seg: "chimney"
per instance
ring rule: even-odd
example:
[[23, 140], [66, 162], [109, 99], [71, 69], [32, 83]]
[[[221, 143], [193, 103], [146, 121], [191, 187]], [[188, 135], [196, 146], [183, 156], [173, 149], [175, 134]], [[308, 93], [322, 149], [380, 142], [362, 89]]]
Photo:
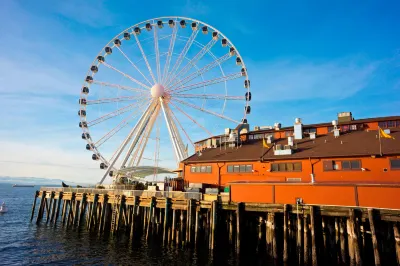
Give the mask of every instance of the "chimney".
[[288, 145], [292, 147], [294, 146], [294, 142], [293, 137], [290, 137], [289, 135], [288, 140]]
[[300, 118], [296, 118], [295, 120], [294, 129], [294, 133], [295, 139], [302, 139], [303, 137], [302, 122]]
[[281, 126], [281, 123], [275, 123], [274, 126], [275, 131], [276, 130], [280, 130]]
[[336, 138], [340, 136], [340, 132], [338, 128], [337, 129], [338, 122], [337, 120], [333, 120], [332, 123], [333, 127], [334, 137]]

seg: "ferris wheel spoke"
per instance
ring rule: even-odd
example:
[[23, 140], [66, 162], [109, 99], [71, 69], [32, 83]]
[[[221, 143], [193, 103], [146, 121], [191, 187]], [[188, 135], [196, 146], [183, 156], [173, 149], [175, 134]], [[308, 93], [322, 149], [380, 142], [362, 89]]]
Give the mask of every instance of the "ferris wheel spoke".
[[152, 84], [147, 78], [140, 70], [130, 59], [122, 50], [119, 46], [115, 46], [128, 61], [142, 76], [148, 83], [151, 87], [152, 85]]
[[156, 60], [157, 76], [157, 80], [159, 84], [160, 82], [161, 77], [160, 60], [159, 42], [158, 40], [158, 27], [154, 27], [154, 41], [156, 56]]
[[214, 45], [217, 41], [217, 40], [213, 38], [188, 62], [185, 67], [184, 67], [175, 75], [171, 78], [169, 83], [165, 85], [167, 86], [176, 80], [178, 76], [183, 76], [194, 67], [197, 63]]
[[175, 93], [170, 95], [174, 98], [190, 98], [205, 99], [209, 99], [228, 100], [244, 100], [246, 99], [245, 96], [231, 96], [227, 95], [209, 94], [187, 94]]
[[[109, 119], [120, 115], [138, 107], [136, 102], [128, 105], [111, 112], [106, 114], [91, 121], [87, 122], [88, 127], [91, 127], [105, 121]], [[146, 102], [145, 101], [142, 105], [146, 104]], [[147, 103], [149, 102], [148, 100]]]
[[177, 144], [180, 150], [183, 157], [182, 157], [183, 159], [187, 158], [187, 154], [185, 146], [182, 140], [182, 139], [172, 115], [172, 113], [168, 105], [166, 107], [168, 113], [169, 119], [171, 122], [173, 134], [174, 134], [176, 139], [177, 139]]
[[169, 92], [177, 91], [181, 92], [188, 91], [198, 88], [220, 83], [235, 79], [242, 77], [241, 71], [237, 73], [234, 73], [226, 76], [215, 78], [216, 79], [207, 80], [197, 83], [185, 86], [179, 87], [174, 90], [173, 90]]
[[117, 133], [125, 127], [134, 119], [138, 116], [140, 115], [140, 108], [144, 106], [140, 106], [136, 111], [130, 114], [127, 118], [123, 120], [116, 126], [100, 138], [94, 145], [97, 149], [99, 147], [107, 141]]
[[96, 84], [100, 86], [104, 86], [109, 87], [120, 89], [128, 91], [144, 93], [149, 93], [149, 91], [141, 88], [133, 88], [133, 87], [116, 84], [109, 83], [107, 82], [93, 80], [92, 84]]
[[228, 117], [214, 112], [203, 108], [193, 104], [189, 103], [185, 101], [176, 99], [172, 99], [173, 101], [178, 102], [194, 109], [207, 113], [225, 120], [233, 122], [237, 124], [240, 124], [240, 122]]
[[192, 33], [184, 47], [177, 59], [173, 67], [169, 73], [166, 75], [168, 75], [165, 81], [163, 81], [167, 84], [169, 84], [171, 80], [171, 79], [179, 68], [183, 60], [185, 59], [186, 55], [194, 41], [199, 31], [200, 30], [195, 29]]
[[123, 152], [135, 133], [142, 124], [143, 120], [148, 114], [151, 110], [154, 104], [152, 103], [148, 105], [146, 109], [137, 123], [131, 130], [128, 135], [121, 144], [120, 147], [113, 156], [113, 160], [112, 158], [111, 163], [107, 168], [106, 172], [100, 182], [101, 185], [105, 179], [108, 175], [110, 171], [114, 166], [116, 162], [119, 158], [122, 153]]
[[175, 20], [175, 25], [172, 32], [170, 42], [165, 64], [162, 79], [162, 84], [164, 84], [166, 77], [167, 79], [167, 74], [169, 70], [171, 60], [173, 52], [177, 34], [178, 28], [177, 24], [176, 26], [176, 22]]
[[102, 64], [107, 67], [119, 73], [130, 80], [139, 85], [145, 88], [150, 89], [150, 87], [137, 80], [129, 75], [118, 69], [105, 62], [102, 63]]
[[171, 101], [168, 103], [171, 104], [173, 106], [179, 111], [187, 117], [194, 123], [202, 129], [211, 137], [213, 136], [210, 131], [209, 131], [204, 127], [200, 124], [193, 118], [179, 107], [176, 105]]
[[185, 77], [181, 80], [179, 80], [174, 83], [170, 85], [166, 88], [170, 91], [174, 91], [196, 78], [207, 72], [227, 60], [231, 58], [231, 55], [228, 53], [223, 56], [215, 60], [209, 64], [200, 69]]
[[[194, 147], [195, 147], [194, 143], [191, 139], [188, 134], [179, 121], [174, 113], [170, 107], [169, 110], [173, 118], [176, 122], [185, 135], [186, 137], [192, 145]], [[187, 149], [185, 149], [186, 155], [187, 157]]]
[[103, 98], [95, 100], [88, 100], [86, 101], [86, 105], [100, 104], [107, 103], [120, 102], [125, 101], [140, 100], [145, 98], [146, 96], [149, 97], [148, 95], [140, 95], [138, 96], [124, 96], [113, 98]]
[[147, 58], [145, 54], [141, 44], [138, 37], [134, 32], [133, 35], [134, 35], [138, 46], [141, 52], [143, 58], [145, 62], [151, 76], [155, 84], [156, 83], [157, 83], [154, 75]]

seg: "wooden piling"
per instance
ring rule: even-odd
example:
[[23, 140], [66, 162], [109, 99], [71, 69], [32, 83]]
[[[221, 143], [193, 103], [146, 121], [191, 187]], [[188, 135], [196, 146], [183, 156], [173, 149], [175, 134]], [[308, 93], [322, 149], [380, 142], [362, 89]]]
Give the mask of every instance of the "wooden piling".
[[240, 203], [237, 204], [236, 211], [236, 252], [239, 254], [241, 250], [241, 246], [242, 230], [243, 214], [244, 208], [244, 204], [240, 202]]
[[372, 209], [368, 209], [368, 216], [370, 227], [372, 239], [373, 248], [374, 252], [374, 258], [375, 264], [376, 266], [380, 266], [381, 265], [380, 258], [379, 248], [377, 236], [375, 227], [374, 214], [374, 210]]
[[395, 248], [396, 252], [397, 260], [398, 265], [400, 265], [400, 235], [399, 228], [397, 222], [393, 222], [393, 232], [395, 244]]
[[80, 227], [82, 225], [86, 209], [87, 203], [87, 195], [88, 194], [84, 193], [82, 194], [82, 198], [80, 206], [79, 216], [78, 223], [78, 227]]
[[36, 191], [34, 197], [33, 203], [32, 206], [31, 217], [30, 221], [32, 222], [35, 212], [36, 202], [39, 195], [39, 191]]
[[302, 256], [303, 252], [302, 241], [302, 220], [300, 215], [298, 212], [297, 217], [297, 232], [296, 245], [297, 257], [298, 265], [301, 265], [302, 263]]
[[69, 200], [64, 199], [63, 201], [63, 205], [62, 218], [62, 224], [64, 225], [66, 220], [66, 216], [68, 204], [69, 204]]
[[212, 219], [211, 236], [211, 242], [210, 249], [214, 249], [216, 244], [216, 240], [217, 222], [217, 211], [218, 205], [217, 201], [213, 201], [212, 204]]
[[134, 238], [136, 225], [138, 218], [137, 219], [139, 204], [139, 196], [135, 196], [134, 203], [134, 207], [133, 205], [132, 212], [131, 224], [130, 237], [132, 241]]
[[58, 199], [56, 211], [55, 216], [53, 221], [54, 225], [56, 225], [59, 215], [61, 203], [62, 201], [63, 194], [64, 193], [60, 192], [58, 194]]
[[278, 253], [277, 242], [276, 238], [277, 238], [275, 230], [276, 229], [275, 222], [275, 213], [271, 213], [271, 227], [272, 245], [272, 255], [274, 259], [278, 259]]
[[164, 244], [166, 243], [168, 236], [168, 231], [170, 224], [169, 226], [170, 214], [170, 210], [171, 200], [170, 198], [166, 198], [165, 203], [165, 207], [164, 211], [165, 213], [164, 217], [163, 234], [163, 240]]
[[198, 242], [198, 232], [200, 224], [200, 215], [198, 210], [197, 209], [196, 207], [195, 216], [196, 214], [195, 221], [195, 238], [194, 240], [196, 246]]
[[358, 230], [356, 230], [356, 226], [355, 215], [354, 209], [350, 209], [349, 212], [350, 227], [352, 239], [353, 241], [354, 253], [355, 261], [357, 265], [362, 265], [362, 260], [360, 255], [360, 251], [358, 241], [358, 233], [357, 235]]
[[58, 200], [54, 198], [53, 200], [53, 204], [51, 214], [50, 223], [52, 223], [54, 219], [57, 205], [57, 202], [61, 200]]
[[351, 228], [350, 219], [347, 219], [346, 222], [347, 226], [348, 244], [348, 250], [350, 261], [350, 265], [355, 265], [355, 261], [354, 244], [354, 240], [352, 236], [352, 232]]
[[288, 243], [288, 229], [289, 231], [288, 224], [288, 205], [286, 204], [284, 204], [284, 216], [283, 235], [283, 262], [285, 263], [287, 262], [289, 258]]
[[46, 219], [46, 223], [48, 223], [52, 215], [52, 209], [55, 193], [53, 190], [50, 195], [49, 205], [47, 210]]
[[103, 231], [103, 229], [106, 219], [106, 214], [108, 201], [108, 197], [105, 193], [103, 196], [103, 199], [101, 203], [102, 209], [101, 207], [101, 212], [99, 218], [99, 225], [98, 230], [100, 235]]
[[176, 225], [177, 221], [176, 216], [176, 211], [174, 208], [172, 211], [173, 216], [172, 217], [172, 228], [171, 241], [174, 242], [176, 237]]
[[315, 216], [315, 208], [314, 206], [310, 206], [310, 215], [311, 231], [311, 235], [312, 253], [311, 251], [312, 257], [312, 265], [316, 266], [317, 265], [318, 265], [317, 251], [317, 247], [315, 231], [316, 231]]
[[73, 221], [73, 225], [76, 226], [78, 225], [79, 217], [79, 207], [81, 202], [77, 200], [75, 202], [75, 209], [74, 213], [75, 215]]
[[309, 233], [309, 229], [308, 218], [307, 214], [304, 214], [303, 220], [304, 220], [304, 255], [304, 265], [308, 265], [309, 263], [309, 237], [308, 239]]
[[154, 210], [156, 198], [154, 197], [151, 198], [151, 199], [149, 211], [148, 226], [147, 225], [146, 241], [149, 237], [150, 231], [154, 226]]
[[40, 206], [39, 208], [37, 217], [36, 221], [37, 225], [41, 220], [43, 216], [44, 200], [45, 200], [46, 192], [47, 191], [42, 191], [41, 201], [40, 202]]

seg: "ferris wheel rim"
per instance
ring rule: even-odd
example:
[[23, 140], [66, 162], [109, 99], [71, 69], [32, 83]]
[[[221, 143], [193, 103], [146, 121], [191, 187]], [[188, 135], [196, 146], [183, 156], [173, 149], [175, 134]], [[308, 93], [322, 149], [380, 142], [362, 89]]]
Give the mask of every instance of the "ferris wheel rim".
[[[242, 67], [246, 70], [244, 75], [247, 81], [249, 80], [249, 76], [244, 60], [240, 54], [239, 50], [236, 47], [223, 33], [207, 23], [199, 20], [187, 17], [175, 16], [166, 16], [164, 17], [159, 17], [146, 20], [142, 21], [131, 26], [122, 31], [112, 38], [100, 51], [92, 62], [91, 66], [95, 65], [98, 67], [103, 63], [97, 62], [97, 56], [102, 54], [104, 55], [103, 51], [106, 47], [110, 47], [114, 48], [116, 44], [112, 44], [114, 40], [119, 39], [120, 36], [127, 32], [133, 33], [132, 30], [136, 27], [143, 25], [139, 28], [143, 29], [145, 23], [153, 23], [150, 25], [157, 26], [157, 21], [170, 19], [174, 19], [175, 23], [181, 20], [186, 20], [197, 23], [200, 25], [206, 26], [212, 30], [216, 32], [223, 38], [227, 40], [227, 44], [228, 48], [233, 47], [236, 55], [241, 58]], [[109, 166], [110, 164], [108, 160], [102, 156], [101, 152], [100, 152], [95, 145], [93, 149], [99, 156], [101, 161]], [[89, 133], [90, 131], [88, 127], [82, 127], [82, 133]], [[86, 75], [92, 77], [96, 74], [89, 69]], [[87, 121], [85, 116], [80, 116], [80, 120], [82, 123]], [[225, 78], [225, 74], [222, 67], [220, 63], [218, 63], [220, 70]], [[249, 100], [245, 99], [245, 108], [249, 107]], [[226, 96], [228, 93], [226, 85], [227, 81], [225, 79], [225, 92]], [[90, 144], [94, 144], [93, 143], [90, 138], [85, 140]], [[246, 110], [242, 119], [246, 119], [247, 114]], [[82, 100], [85, 94], [81, 91], [81, 98]], [[82, 86], [83, 88], [88, 83], [85, 81]], [[225, 109], [226, 99], [225, 97], [223, 110]], [[245, 90], [250, 93], [250, 86]], [[148, 89], [151, 88], [147, 86], [141, 86]], [[179, 25], [175, 25], [174, 27], [179, 28]], [[206, 52], [212, 54], [211, 50]], [[217, 58], [213, 55], [213, 59]], [[119, 170], [114, 168], [113, 168], [113, 170]], [[160, 75], [157, 76], [160, 78]], [[137, 37], [135, 34], [135, 38]], [[201, 43], [198, 44], [202, 45]], [[142, 60], [143, 58], [139, 59]], [[85, 108], [86, 111], [86, 105]]]

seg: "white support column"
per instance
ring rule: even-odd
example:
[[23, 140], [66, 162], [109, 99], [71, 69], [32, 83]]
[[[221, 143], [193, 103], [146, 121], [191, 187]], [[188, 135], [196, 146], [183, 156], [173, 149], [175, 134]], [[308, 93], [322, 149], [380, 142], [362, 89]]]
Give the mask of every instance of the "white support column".
[[177, 158], [179, 162], [183, 160], [183, 155], [181, 152], [178, 142], [174, 133], [171, 125], [172, 121], [170, 121], [169, 117], [167, 114], [162, 97], [160, 97], [161, 106], [164, 116], [167, 127], [170, 135], [172, 144]]
[[127, 138], [126, 138], [121, 146], [121, 148], [111, 163], [108, 167], [103, 177], [99, 183], [100, 184], [102, 184], [112, 168], [114, 167], [114, 165], [125, 148], [127, 144], [128, 144], [136, 130], [145, 116], [146, 116], [153, 105], [152, 102], [146, 109], [144, 113], [142, 115], [137, 124], [132, 129], [129, 133]]

